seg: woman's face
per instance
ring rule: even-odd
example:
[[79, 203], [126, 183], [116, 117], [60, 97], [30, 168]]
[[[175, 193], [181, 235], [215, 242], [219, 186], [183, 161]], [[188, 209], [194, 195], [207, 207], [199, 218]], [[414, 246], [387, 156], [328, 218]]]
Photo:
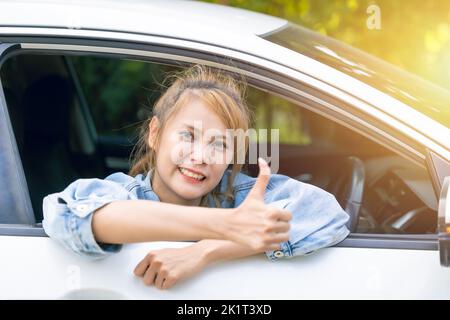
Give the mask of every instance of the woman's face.
[[[163, 202], [187, 205], [200, 205], [201, 197], [216, 187], [233, 158], [233, 149], [231, 136], [225, 125], [214, 111], [198, 97], [192, 97], [168, 121], [163, 129], [159, 145], [156, 151], [156, 166], [153, 178], [152, 185], [155, 192]], [[150, 124], [149, 143], [152, 147], [152, 137], [157, 127], [158, 120], [155, 116]]]

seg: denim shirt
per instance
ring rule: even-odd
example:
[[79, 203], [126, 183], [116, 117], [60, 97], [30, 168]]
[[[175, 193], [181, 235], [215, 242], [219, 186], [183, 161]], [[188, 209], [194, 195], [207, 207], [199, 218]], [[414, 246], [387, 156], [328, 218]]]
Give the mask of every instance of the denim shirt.
[[[150, 183], [152, 170], [146, 175], [139, 174], [134, 177], [121, 173], [114, 173], [103, 179], [78, 179], [61, 192], [48, 195], [43, 200], [43, 211], [44, 215], [43, 226], [45, 231], [49, 236], [75, 252], [85, 256], [97, 257], [104, 257], [119, 251], [123, 245], [97, 243], [94, 237], [92, 229], [92, 219], [94, 211], [111, 202], [118, 200], [135, 200], [140, 199], [156, 201], [160, 201]], [[341, 208], [333, 195], [317, 187], [296, 180], [280, 174], [271, 174], [264, 198], [264, 202], [268, 205], [290, 211], [293, 217], [290, 223], [289, 240], [281, 244], [281, 250], [267, 251], [266, 256], [271, 260], [307, 254], [324, 247], [331, 246], [340, 242], [350, 233], [345, 224], [349, 218], [347, 213]], [[221, 208], [237, 208], [244, 200], [257, 179], [238, 172], [233, 183], [234, 189], [234, 200], [221, 200]], [[225, 191], [231, 170], [226, 170], [220, 182], [220, 191]], [[208, 207], [215, 207], [213, 197], [208, 195]]]

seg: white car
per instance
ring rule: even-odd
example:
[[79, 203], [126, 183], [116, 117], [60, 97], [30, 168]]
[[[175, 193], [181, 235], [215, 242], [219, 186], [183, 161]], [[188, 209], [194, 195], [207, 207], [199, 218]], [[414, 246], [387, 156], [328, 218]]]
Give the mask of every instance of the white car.
[[[450, 235], [450, 93], [442, 89], [339, 42], [274, 17], [224, 6], [186, 1], [0, 1], [0, 263], [0, 299], [108, 298], [141, 299], [277, 299], [380, 298], [385, 299], [450, 298]], [[80, 177], [103, 178], [113, 172], [128, 170], [128, 157], [135, 138], [136, 123], [144, 119], [161, 88], [160, 84], [165, 72], [184, 68], [194, 63], [217, 67], [246, 77], [249, 83], [248, 99], [257, 116], [256, 126], [280, 129], [280, 166], [278, 172], [321, 187], [333, 193], [352, 218], [351, 235], [341, 243], [309, 255], [271, 262], [263, 255], [213, 265], [192, 278], [164, 291], [145, 286], [132, 272], [136, 265], [151, 249], [185, 246], [187, 242], [158, 242], [127, 245], [117, 254], [102, 260], [91, 260], [68, 251], [46, 236], [42, 228], [42, 198], [48, 194], [61, 191], [71, 182]], [[254, 166], [246, 166], [248, 174], [256, 174]]]

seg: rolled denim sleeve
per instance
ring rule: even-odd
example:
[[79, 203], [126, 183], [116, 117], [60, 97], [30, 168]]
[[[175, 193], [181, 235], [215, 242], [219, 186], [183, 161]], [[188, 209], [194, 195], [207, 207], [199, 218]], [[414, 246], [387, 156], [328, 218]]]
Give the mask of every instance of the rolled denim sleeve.
[[43, 199], [43, 227], [46, 233], [53, 239], [57, 241], [67, 248], [81, 255], [99, 258], [107, 256], [122, 249], [120, 244], [105, 244], [97, 243], [94, 237], [92, 229], [92, 220], [94, 211], [113, 201], [133, 199], [137, 198], [130, 190], [129, 184], [133, 182], [133, 178], [122, 173], [115, 173], [104, 179], [79, 179], [69, 185], [66, 189], [59, 193], [50, 194]]
[[343, 210], [333, 195], [324, 190], [312, 185], [298, 181], [283, 175], [276, 174], [271, 176], [269, 184], [269, 189], [266, 193], [265, 202], [269, 205], [290, 211], [293, 216], [289, 233], [289, 241], [281, 244], [281, 250], [266, 252], [267, 257], [271, 260], [276, 260], [281, 258], [309, 254], [321, 248], [334, 245], [345, 239], [349, 233], [346, 223], [349, 218], [348, 214]]

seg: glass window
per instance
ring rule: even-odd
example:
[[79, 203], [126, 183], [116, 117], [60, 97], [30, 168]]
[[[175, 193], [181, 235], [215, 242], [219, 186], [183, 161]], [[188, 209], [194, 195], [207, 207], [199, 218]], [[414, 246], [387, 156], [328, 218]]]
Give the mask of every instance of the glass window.
[[161, 64], [147, 63], [140, 61], [82, 56], [69, 58], [74, 66], [85, 97], [95, 123], [96, 130], [99, 136], [114, 136], [134, 138], [136, 134], [136, 127], [151, 114], [153, 105], [163, 90], [163, 80], [168, 72], [180, 70], [180, 68]]
[[450, 92], [443, 88], [400, 69], [382, 60], [343, 43], [294, 24], [289, 24], [284, 28], [262, 37], [267, 40], [331, 66], [336, 69], [372, 86], [385, 93], [394, 97], [450, 128]]
[[[300, 108], [294, 104], [284, 99], [264, 91], [249, 87], [247, 97], [247, 102], [254, 113], [254, 129], [270, 128], [279, 130], [279, 142], [283, 144], [301, 145], [304, 146], [311, 144], [311, 138], [308, 130], [307, 123], [304, 118]], [[254, 138], [251, 142], [256, 142]]]

